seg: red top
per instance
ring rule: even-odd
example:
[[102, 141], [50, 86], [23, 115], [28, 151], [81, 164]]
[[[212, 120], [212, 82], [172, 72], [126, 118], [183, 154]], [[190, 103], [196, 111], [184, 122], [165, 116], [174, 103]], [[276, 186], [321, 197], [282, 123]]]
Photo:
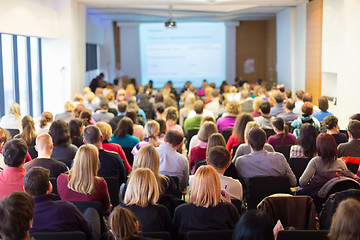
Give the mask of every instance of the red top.
[[127, 159], [125, 153], [120, 145], [115, 143], [102, 143], [103, 149], [105, 150], [114, 152], [119, 154], [119, 155], [124, 162], [126, 171], [128, 173], [131, 169], [131, 165], [129, 164]]
[[192, 148], [191, 149], [189, 160], [189, 169], [191, 170], [191, 174], [194, 174], [195, 170], [196, 162], [199, 160], [205, 160], [206, 158], [206, 148], [201, 148], [200, 146], [196, 146]]
[[239, 145], [245, 142], [240, 142], [238, 139], [238, 134], [234, 134], [232, 135], [231, 135], [227, 142], [227, 145], [226, 146], [228, 150], [229, 150], [231, 154], [233, 154], [232, 151], [233, 146]]
[[68, 187], [68, 175], [63, 173], [58, 176], [57, 181], [57, 187], [58, 193], [61, 199], [61, 200], [68, 201], [91, 202], [100, 202], [102, 205], [102, 209], [105, 211], [109, 209], [110, 205], [110, 199], [108, 191], [107, 183], [106, 182], [103, 178], [99, 177], [96, 178], [95, 183], [95, 193], [91, 194], [85, 194], [77, 192], [74, 191], [69, 188]]
[[23, 179], [26, 172], [25, 168], [21, 167], [10, 167], [6, 166], [4, 170], [0, 172], [0, 199], [16, 191], [24, 191], [23, 186]]

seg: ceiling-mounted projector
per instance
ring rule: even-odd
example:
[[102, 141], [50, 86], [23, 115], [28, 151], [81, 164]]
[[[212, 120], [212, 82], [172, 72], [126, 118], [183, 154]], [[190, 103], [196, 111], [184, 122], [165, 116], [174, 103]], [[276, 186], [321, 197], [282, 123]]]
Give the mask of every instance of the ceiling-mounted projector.
[[171, 19], [170, 19], [166, 21], [165, 22], [165, 27], [172, 28], [176, 27], [176, 22]]

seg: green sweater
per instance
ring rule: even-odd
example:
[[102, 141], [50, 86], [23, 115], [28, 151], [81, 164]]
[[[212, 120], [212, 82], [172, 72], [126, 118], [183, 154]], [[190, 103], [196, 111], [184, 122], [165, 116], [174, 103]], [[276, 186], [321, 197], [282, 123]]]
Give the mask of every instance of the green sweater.
[[186, 134], [189, 129], [198, 129], [200, 128], [200, 124], [203, 117], [199, 116], [198, 117], [194, 117], [189, 119], [186, 119], [184, 123], [184, 129]]

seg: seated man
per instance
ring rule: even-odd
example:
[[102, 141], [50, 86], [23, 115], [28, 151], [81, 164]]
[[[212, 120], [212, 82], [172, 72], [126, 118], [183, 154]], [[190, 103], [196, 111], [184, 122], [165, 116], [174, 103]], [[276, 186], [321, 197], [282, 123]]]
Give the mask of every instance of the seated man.
[[278, 115], [278, 117], [282, 117], [286, 124], [287, 123], [293, 121], [299, 117], [299, 115], [295, 113], [293, 113], [293, 109], [295, 108], [295, 103], [293, 99], [290, 98], [286, 100], [285, 105], [285, 111], [287, 112]]
[[350, 120], [350, 121], [347, 128], [350, 141], [346, 143], [342, 143], [338, 145], [338, 151], [339, 157], [349, 157], [347, 156], [356, 157], [360, 157], [360, 121], [356, 120]]
[[260, 126], [261, 128], [266, 129], [273, 129], [272, 126], [272, 122], [274, 118], [274, 117], [270, 115], [270, 108], [271, 110], [270, 104], [268, 101], [264, 100], [262, 100], [259, 105], [260, 111], [262, 115], [254, 118], [255, 122], [257, 122]]
[[[186, 119], [184, 123], [184, 130], [186, 134], [189, 129], [199, 129], [201, 121], [204, 116], [204, 102], [201, 100], [197, 100], [194, 104], [194, 110], [191, 111]], [[191, 112], [194, 112], [191, 117], [189, 117]]]
[[248, 180], [253, 177], [270, 176], [288, 176], [290, 180], [290, 185], [295, 186], [297, 182], [296, 178], [283, 154], [275, 152], [269, 152], [263, 149], [266, 142], [266, 135], [265, 131], [257, 127], [253, 127], [249, 132], [248, 143], [251, 149], [251, 153], [250, 154], [238, 157], [235, 161], [235, 165], [239, 176], [243, 178], [246, 184], [248, 184]]
[[276, 105], [275, 106], [271, 108], [270, 115], [275, 117], [278, 116], [278, 115], [286, 112], [284, 104], [284, 95], [279, 92], [280, 93], [276, 93], [274, 96], [276, 103]]
[[116, 177], [120, 185], [126, 181], [126, 172], [124, 163], [120, 156], [116, 153], [104, 150], [102, 145], [103, 137], [98, 126], [90, 125], [85, 128], [83, 132], [83, 136], [85, 144], [89, 144], [93, 145], [98, 148], [99, 154], [99, 160], [100, 164], [98, 172], [98, 176], [105, 177]]
[[50, 172], [50, 177], [56, 178], [62, 173], [64, 173], [68, 171], [68, 169], [67, 165], [62, 162], [55, 160], [50, 157], [52, 153], [53, 148], [53, 144], [51, 136], [48, 134], [42, 134], [38, 136], [37, 135], [35, 149], [36, 149], [38, 153], [38, 157], [29, 162], [25, 163], [24, 168], [25, 168], [27, 172], [31, 167], [38, 166], [43, 167], [49, 170]]
[[118, 110], [118, 115], [112, 118], [109, 122], [114, 132], [117, 127], [117, 126], [120, 121], [125, 115], [128, 108], [128, 103], [125, 101], [120, 101], [117, 106]]
[[174, 176], [179, 178], [179, 186], [182, 191], [187, 187], [188, 183], [189, 173], [189, 166], [187, 158], [181, 154], [176, 151], [183, 143], [183, 139], [184, 137], [182, 133], [174, 129], [170, 129], [172, 130], [167, 131], [165, 138], [165, 143], [161, 144], [157, 149], [159, 156], [160, 160], [159, 173], [163, 175], [170, 176]]
[[230, 194], [231, 198], [242, 200], [243, 196], [243, 190], [242, 185], [239, 181], [227, 176], [224, 176], [224, 173], [231, 163], [230, 158], [231, 160], [230, 153], [225, 147], [219, 146], [215, 146], [211, 148], [207, 157], [207, 161], [208, 165], [212, 166], [217, 172], [219, 176], [221, 185], [221, 189], [224, 189]]
[[241, 108], [242, 112], [248, 112], [250, 113], [254, 111], [253, 106], [253, 100], [249, 91], [244, 89], [244, 90], [241, 91]]
[[108, 112], [109, 108], [109, 103], [107, 98], [105, 97], [106, 98], [101, 98], [100, 105], [100, 110], [96, 111], [97, 112], [92, 115], [93, 119], [97, 122], [105, 122], [109, 123], [114, 117], [114, 114]]
[[6, 166], [4, 170], [0, 172], [0, 199], [9, 194], [16, 191], [23, 191], [23, 178], [26, 172], [25, 168], [23, 167], [27, 154], [28, 148], [25, 142], [21, 139], [13, 139], [4, 144], [2, 151], [3, 156], [4, 160]]
[[3, 198], [0, 202], [0, 227], [1, 239], [12, 240], [26, 239], [30, 239], [29, 234], [29, 230], [32, 226], [32, 222], [34, 213], [34, 201], [32, 197], [28, 194], [24, 192], [15, 192]]
[[[82, 231], [87, 235], [87, 239], [92, 240], [92, 228], [81, 213], [76, 206], [66, 201], [56, 201], [51, 193], [52, 191], [52, 185], [50, 181], [49, 174], [50, 174], [49, 170], [41, 167], [32, 167], [26, 174], [24, 178], [24, 190], [34, 198], [35, 203], [33, 225], [29, 232], [59, 232]], [[84, 215], [91, 216], [97, 220], [98, 226], [93, 228], [98, 230], [99, 234], [100, 224], [98, 214], [95, 209], [91, 208], [85, 211]]]

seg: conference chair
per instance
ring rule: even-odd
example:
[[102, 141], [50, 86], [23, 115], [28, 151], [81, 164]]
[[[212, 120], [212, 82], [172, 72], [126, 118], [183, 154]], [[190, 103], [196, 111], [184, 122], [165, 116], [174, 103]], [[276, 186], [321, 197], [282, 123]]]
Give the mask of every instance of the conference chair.
[[134, 159], [134, 155], [131, 152], [133, 148], [131, 147], [122, 147], [128, 161], [128, 162], [132, 167]]
[[73, 231], [71, 232], [38, 232], [30, 233], [30, 237], [32, 237], [37, 240], [62, 240], [66, 239], [77, 240], [87, 240], [87, 238], [84, 232], [78, 231]]
[[232, 152], [232, 156], [235, 156], [235, 154], [239, 146], [240, 145], [235, 145], [234, 147], [233, 145]]
[[186, 233], [186, 240], [204, 240], [202, 239], [211, 240], [220, 240], [218, 239], [225, 240], [232, 240], [233, 230], [214, 230], [210, 231], [190, 231]]
[[58, 199], [56, 200], [60, 200], [60, 197], [58, 196], [57, 183], [57, 178], [51, 177], [50, 176], [50, 181], [53, 187], [53, 189], [52, 193], [57, 195]]
[[38, 157], [38, 153], [35, 148], [35, 146], [33, 147], [28, 148], [28, 151], [32, 159], [34, 159]]
[[107, 184], [109, 194], [111, 202], [111, 203], [114, 207], [118, 205], [119, 203], [119, 185], [118, 181], [116, 177], [103, 177]]
[[349, 171], [350, 170], [352, 173], [357, 174], [359, 168], [359, 164], [348, 162], [347, 161], [346, 165]]
[[286, 176], [272, 176], [270, 177], [257, 177], [249, 178], [248, 187], [246, 197], [247, 209], [256, 209], [258, 204], [266, 197], [276, 193], [284, 193], [291, 194], [290, 189], [290, 179]]
[[301, 176], [306, 168], [310, 160], [309, 158], [290, 158], [289, 161], [290, 168], [291, 168], [297, 180], [297, 183], [299, 183], [299, 180]]
[[339, 132], [345, 134], [347, 138], [347, 140], [349, 140], [349, 136], [347, 130], [339, 130]]
[[276, 134], [274, 130], [272, 129], [262, 129], [265, 131], [267, 138], [267, 139], [271, 136]]
[[292, 121], [288, 121], [290, 122], [285, 123], [288, 127], [289, 132], [292, 133], [293, 133], [294, 129], [295, 128], [291, 126]]
[[329, 240], [328, 235], [328, 231], [320, 230], [282, 230], [284, 231], [279, 231], [279, 232], [277, 236], [277, 240], [305, 240], [303, 239], [310, 240]]
[[290, 158], [290, 150], [292, 145], [280, 145], [275, 147], [275, 151], [283, 154], [287, 160], [288, 162]]
[[101, 232], [102, 234], [107, 232], [107, 228], [104, 221], [104, 215], [102, 210], [102, 206], [100, 202], [87, 202], [73, 201], [69, 201], [72, 203], [83, 213], [89, 208], [93, 208], [98, 212], [100, 219]]
[[167, 240], [171, 240], [172, 238], [171, 239], [171, 234], [168, 232], [141, 232], [140, 235], [146, 238], [157, 239]]
[[6, 129], [10, 134], [11, 138], [12, 138], [16, 135], [20, 133], [19, 129]]
[[233, 129], [223, 129], [221, 133], [224, 137], [225, 141], [227, 142], [230, 137], [232, 134]]
[[190, 149], [189, 148], [190, 143], [191, 139], [193, 136], [198, 134], [199, 129], [190, 129], [187, 131], [186, 142], [186, 148], [188, 151], [188, 153]]

